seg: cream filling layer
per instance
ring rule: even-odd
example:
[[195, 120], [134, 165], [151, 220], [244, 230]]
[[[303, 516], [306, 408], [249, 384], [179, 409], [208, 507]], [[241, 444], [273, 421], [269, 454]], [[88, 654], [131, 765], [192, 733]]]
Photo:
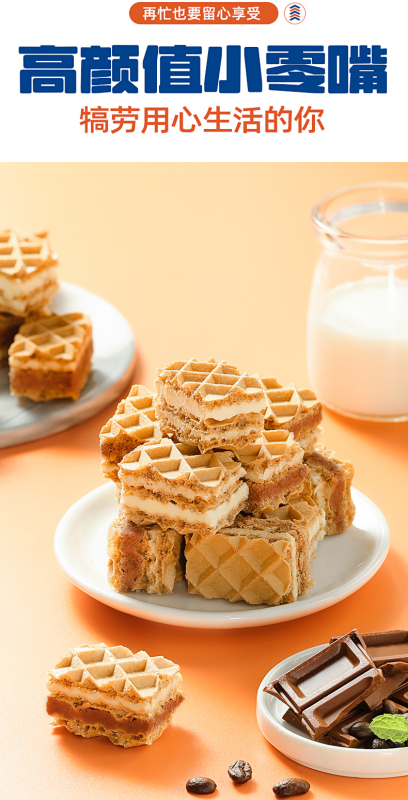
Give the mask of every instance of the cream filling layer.
[[164, 703], [172, 698], [178, 690], [182, 682], [182, 678], [180, 674], [176, 674], [170, 684], [155, 693], [154, 698], [147, 698], [138, 702], [132, 702], [121, 697], [110, 696], [96, 690], [88, 690], [77, 687], [71, 687], [61, 683], [48, 680], [46, 687], [49, 692], [55, 696], [59, 693], [93, 704], [103, 704], [108, 707], [117, 708], [122, 708], [135, 713], [142, 713], [150, 715], [154, 715]]
[[[197, 420], [214, 419], [220, 421], [226, 420], [238, 415], [264, 412], [267, 406], [267, 401], [265, 395], [259, 399], [259, 390], [254, 390], [258, 396], [251, 401], [249, 399], [241, 403], [232, 403], [224, 402], [222, 396], [213, 394], [209, 394], [204, 397], [202, 403], [186, 398], [183, 393], [164, 383], [161, 392], [167, 404], [171, 406], [179, 412], [183, 412], [188, 416], [194, 416]], [[217, 403], [216, 407], [213, 403]]]
[[272, 465], [262, 473], [258, 470], [254, 472], [250, 469], [246, 470], [246, 478], [254, 482], [266, 482], [273, 476], [278, 477], [285, 472], [301, 464], [303, 460], [303, 451], [301, 450], [291, 458], [287, 459], [283, 459]]
[[151, 498], [141, 498], [125, 491], [122, 492], [121, 503], [121, 510], [129, 509], [144, 512], [147, 516], [152, 515], [159, 515], [167, 517], [171, 519], [189, 522], [194, 522], [206, 524], [211, 527], [216, 526], [220, 520], [227, 516], [234, 508], [238, 508], [241, 503], [248, 497], [249, 490], [247, 484], [242, 484], [233, 494], [229, 500], [225, 501], [214, 508], [203, 512], [195, 511], [179, 507], [173, 503], [161, 502]]
[[[235, 428], [228, 431], [220, 431], [218, 427], [214, 427], [214, 429], [208, 426], [206, 432], [200, 431], [201, 439], [210, 441], [213, 439], [219, 440], [223, 442], [228, 441], [234, 443], [234, 441], [255, 433], [259, 436], [259, 426], [249, 425], [245, 427]], [[168, 423], [171, 419], [171, 424], [175, 431], [182, 430], [184, 426], [182, 422], [169, 413]]]
[[57, 282], [58, 278], [58, 274], [57, 265], [46, 268], [31, 268], [33, 271], [23, 278], [8, 274], [0, 271], [0, 293], [8, 300], [12, 300], [33, 293], [38, 292], [47, 284], [53, 282]]
[[245, 471], [242, 467], [231, 479], [215, 481], [208, 481], [207, 486], [202, 489], [193, 489], [186, 487], [182, 484], [178, 485], [170, 485], [164, 481], [159, 480], [155, 481], [143, 480], [137, 480], [137, 475], [130, 473], [124, 468], [121, 474], [123, 484], [125, 489], [131, 489], [141, 486], [155, 493], [163, 492], [167, 495], [181, 496], [189, 500], [193, 500], [198, 496], [205, 500], [213, 494], [213, 490], [218, 487], [222, 487], [226, 492], [231, 491], [237, 484], [238, 479], [245, 475]]

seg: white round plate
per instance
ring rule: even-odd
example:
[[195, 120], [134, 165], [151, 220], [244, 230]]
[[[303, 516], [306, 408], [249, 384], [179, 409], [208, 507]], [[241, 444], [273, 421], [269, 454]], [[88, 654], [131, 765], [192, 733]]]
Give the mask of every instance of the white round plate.
[[271, 624], [304, 616], [330, 606], [356, 591], [372, 577], [382, 564], [388, 551], [390, 535], [386, 520], [375, 504], [357, 490], [352, 490], [356, 511], [355, 524], [342, 534], [325, 538], [318, 546], [317, 555], [312, 564], [312, 572], [315, 582], [314, 588], [309, 590], [294, 603], [273, 607], [248, 605], [244, 602], [229, 603], [225, 600], [209, 600], [196, 595], [188, 595], [186, 581], [177, 582], [174, 593], [165, 595], [151, 595], [141, 592], [118, 594], [110, 588], [106, 577], [107, 569], [106, 541], [109, 524], [118, 514], [113, 482], [107, 484], [94, 490], [73, 505], [60, 521], [55, 536], [55, 553], [59, 565], [70, 580], [89, 595], [114, 608], [129, 614], [162, 623], [193, 628], [237, 628]]
[[367, 778], [387, 778], [408, 775], [408, 763], [407, 750], [402, 748], [379, 750], [365, 750], [337, 747], [313, 741], [307, 734], [300, 731], [282, 719], [288, 707], [278, 699], [264, 692], [264, 687], [273, 680], [278, 678], [305, 660], [309, 658], [328, 645], [320, 645], [295, 654], [276, 665], [264, 678], [259, 687], [257, 697], [257, 720], [261, 731], [267, 740], [284, 755], [302, 765], [319, 771], [348, 777]]
[[77, 401], [67, 400], [55, 400], [48, 402], [35, 402], [30, 399], [12, 396], [9, 390], [8, 367], [0, 368], [0, 444], [2, 448], [35, 440], [64, 430], [78, 424], [95, 415], [114, 400], [131, 380], [136, 360], [135, 344], [131, 328], [119, 311], [106, 301], [93, 293], [69, 283], [63, 282], [60, 289], [54, 297], [50, 306], [58, 315], [78, 311], [88, 314], [92, 321], [94, 350], [91, 374]]

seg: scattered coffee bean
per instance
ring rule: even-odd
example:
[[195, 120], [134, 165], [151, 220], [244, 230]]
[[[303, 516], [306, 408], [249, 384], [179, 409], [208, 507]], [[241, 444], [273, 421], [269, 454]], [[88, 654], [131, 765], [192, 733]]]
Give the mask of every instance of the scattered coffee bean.
[[235, 784], [242, 784], [248, 782], [252, 777], [252, 769], [249, 763], [242, 760], [238, 760], [228, 767], [228, 772], [229, 776]]
[[216, 783], [212, 779], [205, 777], [193, 777], [187, 781], [186, 786], [187, 791], [193, 793], [205, 795], [206, 794], [212, 794], [217, 787]]
[[396, 705], [393, 701], [389, 699], [385, 699], [383, 702], [383, 713], [394, 715], [398, 713], [398, 710]]
[[374, 749], [385, 749], [389, 747], [389, 746], [386, 741], [378, 738], [374, 738], [371, 744], [371, 748]]
[[307, 793], [310, 788], [310, 784], [305, 780], [293, 778], [281, 781], [272, 787], [272, 790], [277, 797], [288, 797]]
[[350, 726], [349, 731], [350, 735], [354, 737], [359, 740], [370, 739], [368, 738], [373, 738], [374, 735], [369, 726], [369, 722], [357, 722]]

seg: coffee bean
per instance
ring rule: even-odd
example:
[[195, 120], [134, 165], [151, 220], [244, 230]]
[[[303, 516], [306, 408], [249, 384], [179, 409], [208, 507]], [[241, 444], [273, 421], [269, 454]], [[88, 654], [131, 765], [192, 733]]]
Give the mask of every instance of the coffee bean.
[[205, 777], [193, 777], [187, 781], [186, 786], [187, 791], [193, 793], [205, 795], [206, 794], [212, 794], [217, 787], [216, 783], [212, 779]]
[[389, 699], [385, 699], [383, 702], [383, 713], [394, 715], [398, 713], [398, 710], [396, 705], [393, 701]]
[[238, 760], [228, 767], [228, 772], [229, 776], [235, 784], [242, 784], [248, 782], [252, 777], [252, 769], [249, 763], [242, 760]]
[[372, 749], [384, 749], [388, 748], [388, 745], [386, 741], [378, 738], [374, 738], [371, 744]]
[[359, 740], [370, 739], [368, 738], [373, 738], [374, 735], [369, 726], [369, 722], [357, 722], [350, 726], [349, 731], [350, 735], [354, 737]]
[[310, 784], [305, 780], [293, 778], [281, 781], [272, 787], [272, 790], [277, 797], [288, 797], [307, 793], [310, 788]]

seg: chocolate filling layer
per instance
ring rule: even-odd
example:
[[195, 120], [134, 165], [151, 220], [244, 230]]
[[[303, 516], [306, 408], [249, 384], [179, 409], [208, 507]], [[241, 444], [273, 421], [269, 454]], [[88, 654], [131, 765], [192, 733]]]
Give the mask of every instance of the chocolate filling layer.
[[135, 717], [127, 717], [120, 720], [111, 713], [107, 711], [90, 707], [84, 708], [80, 706], [76, 708], [71, 704], [53, 696], [47, 697], [46, 711], [51, 715], [56, 715], [67, 720], [75, 720], [83, 722], [88, 725], [99, 725], [108, 730], [120, 731], [124, 733], [134, 734], [138, 734], [142, 733], [149, 734], [155, 726], [161, 724], [174, 709], [181, 703], [184, 698], [181, 693], [175, 698], [168, 701], [164, 704], [158, 714], [150, 719], [142, 719]]
[[257, 503], [265, 501], [294, 488], [300, 487], [306, 478], [309, 470], [305, 464], [301, 464], [300, 466], [291, 470], [279, 480], [273, 479], [264, 483], [258, 483], [248, 482], [249, 490], [248, 502]]

